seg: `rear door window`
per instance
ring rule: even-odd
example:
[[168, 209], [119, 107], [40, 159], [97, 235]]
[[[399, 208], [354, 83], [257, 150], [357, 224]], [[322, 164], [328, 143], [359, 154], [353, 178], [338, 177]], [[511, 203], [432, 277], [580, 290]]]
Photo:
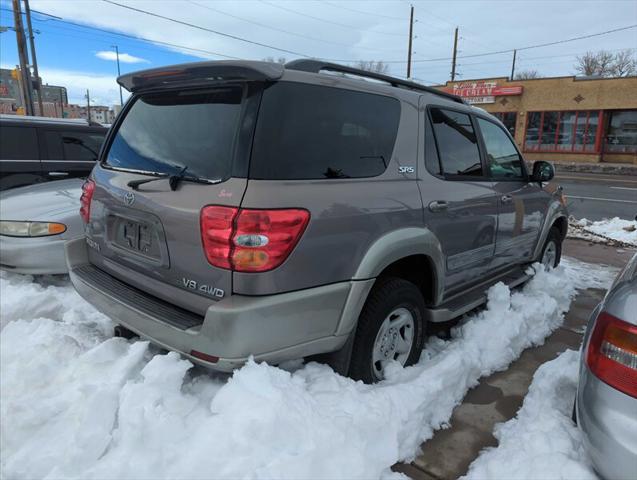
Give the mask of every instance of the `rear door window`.
[[442, 170], [445, 175], [470, 176], [482, 176], [483, 172], [477, 138], [470, 116], [464, 113], [440, 108], [431, 108], [430, 113]]
[[99, 153], [105, 134], [89, 132], [61, 131], [46, 131], [45, 136], [48, 154], [48, 158], [54, 160], [83, 161], [96, 161], [98, 157]]
[[112, 141], [104, 163], [106, 167], [172, 174], [188, 166], [188, 174], [209, 179], [222, 179], [230, 175], [242, 107], [242, 88], [236, 87], [202, 90], [193, 90], [145, 94], [136, 99], [121, 123]]
[[478, 117], [478, 122], [486, 151], [490, 176], [498, 178], [503, 178], [520, 179], [524, 177], [524, 173], [522, 165], [522, 160], [512, 141], [502, 128], [494, 123]]
[[284, 82], [279, 82], [264, 90], [255, 136], [249, 177], [257, 179], [315, 179], [371, 177], [383, 174], [391, 158], [396, 138], [400, 116], [400, 101], [390, 97], [322, 86]]
[[9, 160], [39, 160], [39, 153], [36, 129], [32, 127], [12, 126], [6, 126], [2, 125], [0, 128], [0, 159]]

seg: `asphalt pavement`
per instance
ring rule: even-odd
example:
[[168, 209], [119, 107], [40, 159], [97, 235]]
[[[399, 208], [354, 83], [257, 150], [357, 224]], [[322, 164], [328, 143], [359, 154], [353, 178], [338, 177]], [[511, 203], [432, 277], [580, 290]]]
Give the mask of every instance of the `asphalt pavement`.
[[586, 218], [590, 220], [599, 220], [606, 218], [618, 217], [631, 220], [637, 217], [637, 176], [621, 175], [607, 175], [595, 173], [586, 173], [564, 172], [556, 174], [555, 181], [562, 185], [566, 196], [569, 212], [577, 218]]
[[[605, 290], [587, 289], [578, 293], [565, 317], [563, 325], [547, 338], [541, 346], [528, 349], [504, 371], [482, 378], [477, 386], [468, 392], [462, 403], [455, 408], [448, 428], [436, 431], [433, 437], [422, 445], [421, 452], [412, 462], [396, 464], [392, 469], [401, 472], [414, 480], [430, 480], [455, 479], [465, 474], [470, 464], [484, 448], [497, 446], [498, 442], [492, 433], [496, 424], [514, 418], [524, 399], [535, 372], [540, 365], [555, 358], [566, 349], [579, 349], [585, 328], [591, 312], [604, 296]], [[619, 268], [623, 267], [636, 251], [631, 249], [621, 249], [574, 239], [567, 239], [563, 246], [564, 254], [589, 263], [609, 265]]]

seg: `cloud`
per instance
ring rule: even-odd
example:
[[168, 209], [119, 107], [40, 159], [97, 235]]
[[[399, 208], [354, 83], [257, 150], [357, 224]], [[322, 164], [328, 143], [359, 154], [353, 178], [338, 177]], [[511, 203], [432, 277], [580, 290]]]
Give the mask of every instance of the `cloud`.
[[[66, 86], [69, 98], [69, 103], [86, 105], [85, 93], [88, 88], [91, 99], [91, 104], [111, 106], [120, 103], [119, 90], [119, 86], [116, 81], [116, 76], [87, 72], [41, 67], [39, 70], [44, 82], [54, 85]], [[125, 102], [129, 94], [127, 91], [123, 89], [123, 97]]]
[[[90, 8], [78, 8], [78, 0], [30, 0], [32, 8], [75, 22], [150, 39], [161, 48], [204, 59], [220, 59], [230, 57], [259, 60], [268, 57], [294, 59], [303, 56], [327, 59], [341, 63], [354, 63], [358, 60], [388, 60], [391, 75], [406, 75], [407, 26], [410, 13], [409, 2], [353, 0], [349, 2], [325, 2], [298, 0], [229, 0], [176, 2], [147, 0], [117, 0], [123, 4], [248, 40], [243, 41], [103, 2], [91, 2]], [[412, 76], [429, 83], [440, 83], [449, 78], [454, 29], [460, 24], [458, 71], [463, 79], [509, 75], [511, 67], [511, 53], [472, 58], [462, 57], [524, 46], [601, 31], [607, 25], [616, 27], [618, 18], [636, 18], [637, 2], [614, 1], [602, 2], [581, 2], [581, 8], [573, 9], [571, 2], [552, 2], [549, 16], [532, 1], [505, 2], [490, 0], [475, 8], [461, 6], [467, 3], [442, 1], [415, 2]], [[589, 50], [605, 49], [614, 50], [634, 44], [635, 29], [604, 36], [522, 52], [518, 51], [517, 64], [521, 68], [537, 68], [544, 76], [571, 75], [574, 57]], [[171, 57], [153, 57], [153, 64], [159, 65]], [[99, 31], [88, 33], [75, 31], [74, 35], [107, 35]], [[277, 47], [287, 52], [264, 47], [263, 44]], [[169, 42], [179, 46], [170, 47], [161, 42]], [[108, 35], [108, 44], [115, 41]]]
[[[111, 106], [120, 104], [119, 85], [116, 81], [116, 75], [110, 75], [99, 73], [83, 71], [61, 69], [42, 65], [39, 69], [39, 73], [42, 78], [44, 84], [61, 86], [66, 87], [69, 99], [69, 103], [86, 105], [86, 90], [89, 90], [91, 101], [91, 105], [100, 105]], [[0, 68], [7, 69], [15, 68], [15, 66], [2, 62]], [[126, 89], [122, 89], [123, 100], [126, 101], [130, 94]]]
[[[119, 61], [123, 63], [128, 63], [132, 64], [137, 63], [150, 63], [150, 61], [146, 59], [139, 57], [134, 56], [127, 53], [119, 53]], [[96, 57], [104, 60], [113, 61], [117, 61], [117, 55], [115, 51], [100, 51], [95, 54]]]

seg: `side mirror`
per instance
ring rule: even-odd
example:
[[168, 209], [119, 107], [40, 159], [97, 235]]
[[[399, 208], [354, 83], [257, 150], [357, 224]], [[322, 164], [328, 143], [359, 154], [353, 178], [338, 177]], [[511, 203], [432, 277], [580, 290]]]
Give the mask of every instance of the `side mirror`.
[[532, 181], [541, 182], [547, 182], [553, 179], [555, 175], [555, 171], [553, 166], [551, 163], [544, 161], [537, 161], [533, 163]]

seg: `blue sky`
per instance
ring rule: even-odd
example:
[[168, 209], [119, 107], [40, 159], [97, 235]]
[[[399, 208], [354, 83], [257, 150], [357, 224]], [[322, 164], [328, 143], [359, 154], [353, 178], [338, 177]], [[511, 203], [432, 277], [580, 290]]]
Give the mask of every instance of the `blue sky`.
[[[96, 103], [119, 104], [119, 92], [115, 79], [117, 72], [115, 61], [98, 57], [98, 53], [112, 51], [112, 45], [118, 44], [121, 53], [138, 59], [135, 63], [121, 62], [122, 72], [205, 59], [222, 59], [212, 52], [240, 58], [257, 59], [285, 57], [289, 60], [304, 55], [331, 59], [351, 64], [358, 60], [389, 60], [390, 73], [404, 77], [407, 40], [406, 31], [410, 3], [403, 0], [115, 0], [123, 4], [214, 30], [220, 34], [179, 24], [99, 0], [30, 0], [32, 10], [40, 10], [87, 27], [80, 27], [34, 13], [33, 18], [39, 67], [44, 82], [66, 85], [72, 102], [82, 102], [84, 89], [89, 88]], [[460, 27], [458, 70], [462, 79], [506, 76], [510, 73], [511, 53], [474, 57], [470, 56], [596, 33], [637, 23], [637, 2], [633, 0], [536, 0], [532, 1], [414, 0], [415, 12], [413, 78], [424, 83], [443, 83], [448, 79], [454, 27]], [[612, 34], [519, 52], [518, 69], [536, 69], [544, 76], [572, 75], [575, 57], [589, 50], [607, 49], [613, 51], [630, 48], [637, 52], [637, 28]], [[14, 31], [0, 33], [0, 65], [8, 68], [18, 63]], [[0, 25], [12, 27], [11, 1], [1, 0]], [[151, 43], [107, 33], [96, 28], [149, 38]], [[180, 46], [170, 47], [157, 42], [169, 42]]]
[[[90, 27], [81, 27], [53, 19], [33, 12], [32, 17], [33, 28], [40, 32], [36, 37], [36, 49], [40, 63], [62, 69], [76, 70], [116, 75], [117, 69], [115, 62], [101, 59], [96, 56], [97, 52], [112, 50], [112, 45], [118, 45], [120, 53], [126, 53], [145, 60], [148, 62], [131, 63], [119, 62], [122, 73], [152, 66], [201, 60], [200, 58], [166, 49], [152, 43], [94, 30]], [[2, 63], [17, 64], [18, 58], [14, 33], [10, 31], [2, 34], [0, 52]], [[13, 25], [13, 15], [10, 2], [3, 1], [0, 24], [4, 26]], [[50, 65], [50, 59], [54, 59], [54, 65]]]

